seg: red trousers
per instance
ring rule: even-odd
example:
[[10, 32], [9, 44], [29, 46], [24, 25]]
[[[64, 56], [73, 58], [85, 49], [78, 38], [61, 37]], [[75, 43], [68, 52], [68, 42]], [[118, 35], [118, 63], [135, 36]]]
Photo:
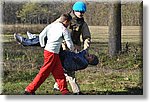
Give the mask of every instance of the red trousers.
[[57, 54], [44, 50], [44, 64], [41, 68], [39, 72], [32, 82], [26, 87], [26, 90], [31, 93], [35, 92], [40, 85], [44, 82], [49, 75], [50, 73], [51, 72], [54, 78], [57, 83], [62, 94], [67, 94], [69, 92], [67, 88], [66, 77], [65, 79], [63, 68], [60, 61], [59, 54]]

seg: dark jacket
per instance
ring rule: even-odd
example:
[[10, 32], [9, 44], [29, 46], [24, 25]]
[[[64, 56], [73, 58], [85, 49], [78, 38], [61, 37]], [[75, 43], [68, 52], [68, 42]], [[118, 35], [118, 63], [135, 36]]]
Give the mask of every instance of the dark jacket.
[[65, 71], [75, 71], [84, 69], [88, 66], [88, 62], [86, 58], [85, 59], [85, 54], [87, 54], [87, 50], [82, 50], [82, 51], [77, 53], [65, 50], [66, 51], [62, 51], [61, 49], [60, 53], [60, 57], [62, 64], [63, 67]]
[[84, 20], [84, 18], [79, 18], [74, 15], [73, 11], [69, 14], [72, 16], [72, 20], [69, 27], [71, 34], [71, 36], [73, 43], [79, 46], [81, 46], [80, 36], [82, 35], [82, 39], [83, 41], [88, 38], [91, 38], [91, 35], [87, 24]]

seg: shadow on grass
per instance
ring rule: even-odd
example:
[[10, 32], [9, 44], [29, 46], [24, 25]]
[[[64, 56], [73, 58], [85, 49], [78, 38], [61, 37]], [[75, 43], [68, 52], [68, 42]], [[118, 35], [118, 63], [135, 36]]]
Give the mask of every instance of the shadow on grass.
[[126, 88], [125, 91], [114, 92], [112, 91], [97, 91], [93, 90], [88, 92], [83, 91], [83, 94], [86, 95], [143, 95], [143, 89], [142, 88], [134, 87], [132, 88]]
[[[126, 88], [125, 91], [113, 92], [115, 91], [97, 91], [93, 90], [86, 92], [88, 91], [82, 91], [82, 94], [80, 95], [143, 95], [143, 89], [142, 88], [134, 87], [132, 88]], [[61, 95], [60, 91], [56, 91], [50, 92], [46, 91], [48, 92], [40, 93], [36, 93], [36, 95]], [[24, 93], [17, 94], [15, 93], [1, 93], [1, 95], [23, 95]]]

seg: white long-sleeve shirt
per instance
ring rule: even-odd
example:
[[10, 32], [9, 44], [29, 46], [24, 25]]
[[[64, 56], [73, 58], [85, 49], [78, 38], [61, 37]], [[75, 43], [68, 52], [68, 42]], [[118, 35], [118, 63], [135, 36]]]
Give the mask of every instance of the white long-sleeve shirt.
[[[62, 23], [53, 23], [51, 24], [46, 27], [45, 28], [40, 34], [39, 37], [39, 39], [41, 47], [43, 47], [45, 46], [45, 49], [46, 50], [51, 52], [56, 53], [58, 54], [60, 50], [61, 45], [63, 40], [65, 40], [68, 48], [71, 50], [74, 50], [74, 46], [72, 40], [71, 41], [71, 36], [67, 28], [65, 27], [64, 26]], [[47, 35], [47, 40], [46, 47], [45, 45], [45, 43], [44, 39]]]

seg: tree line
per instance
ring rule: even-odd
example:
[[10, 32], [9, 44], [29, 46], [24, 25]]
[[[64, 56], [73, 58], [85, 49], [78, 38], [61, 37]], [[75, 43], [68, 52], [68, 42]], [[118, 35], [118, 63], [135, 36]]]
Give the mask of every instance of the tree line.
[[[58, 2], [38, 3], [24, 2], [20, 3], [10, 2], [3, 2], [3, 13], [2, 17], [4, 25], [5, 24], [48, 24], [52, 22], [56, 19], [63, 13], [69, 12], [74, 2]], [[88, 25], [95, 26], [108, 26], [109, 8], [109, 3], [101, 2], [86, 2], [87, 6], [87, 11], [85, 14], [85, 20], [87, 21]], [[141, 25], [142, 21], [142, 16], [140, 12], [142, 8], [141, 7], [139, 2], [133, 2], [135, 3], [129, 2], [128, 2], [121, 5], [121, 19], [122, 25], [127, 26], [137, 26]]]

